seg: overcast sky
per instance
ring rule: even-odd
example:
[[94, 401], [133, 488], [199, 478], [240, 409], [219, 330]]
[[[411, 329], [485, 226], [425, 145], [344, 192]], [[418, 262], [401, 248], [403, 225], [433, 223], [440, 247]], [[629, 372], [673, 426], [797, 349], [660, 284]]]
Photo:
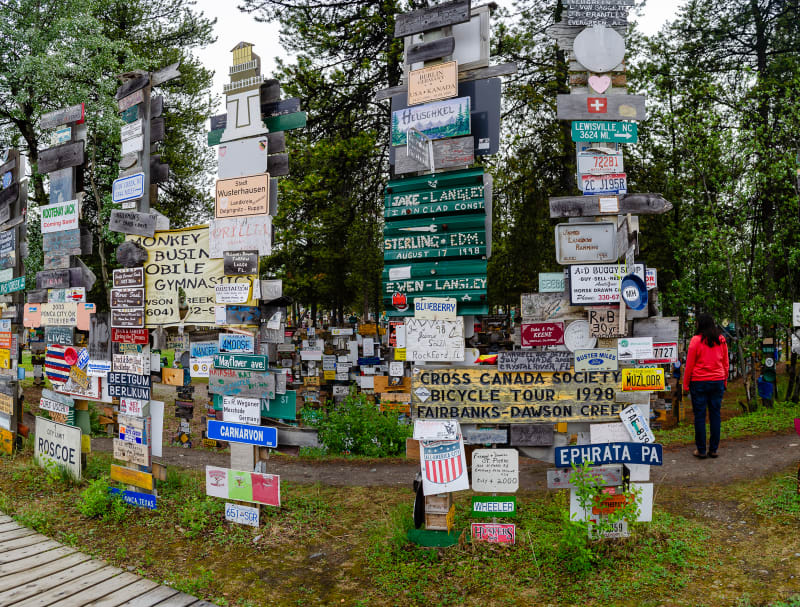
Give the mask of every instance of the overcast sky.
[[[207, 17], [218, 18], [215, 32], [218, 42], [198, 52], [203, 63], [215, 71], [213, 93], [220, 98], [221, 103], [223, 85], [228, 82], [228, 68], [231, 64], [231, 50], [239, 41], [248, 41], [255, 45], [254, 51], [262, 58], [262, 73], [268, 76], [275, 66], [275, 57], [288, 57], [279, 43], [279, 28], [277, 24], [257, 23], [253, 17], [242, 12], [235, 8], [239, 0], [197, 0], [197, 8], [205, 13]], [[674, 18], [679, 8], [686, 0], [650, 0], [647, 5], [639, 22], [642, 31], [647, 34], [656, 33], [665, 22]], [[512, 0], [496, 0], [498, 4], [513, 9]], [[217, 112], [224, 112], [223, 108], [219, 107]], [[484, 3], [476, 1], [475, 5]]]

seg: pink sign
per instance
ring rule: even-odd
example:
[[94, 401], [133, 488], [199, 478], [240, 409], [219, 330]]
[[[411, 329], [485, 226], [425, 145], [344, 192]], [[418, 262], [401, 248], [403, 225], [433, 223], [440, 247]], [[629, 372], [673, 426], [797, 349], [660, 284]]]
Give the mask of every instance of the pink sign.
[[491, 543], [515, 544], [515, 524], [481, 523], [472, 523], [471, 527], [472, 541], [485, 541]]
[[564, 344], [564, 322], [537, 322], [522, 324], [521, 334], [522, 336], [522, 346], [539, 346], [560, 345]]

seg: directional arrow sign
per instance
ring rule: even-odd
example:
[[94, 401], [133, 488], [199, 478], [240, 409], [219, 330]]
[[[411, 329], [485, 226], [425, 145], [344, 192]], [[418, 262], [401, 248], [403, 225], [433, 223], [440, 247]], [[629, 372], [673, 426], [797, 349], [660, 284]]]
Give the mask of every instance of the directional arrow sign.
[[634, 144], [638, 142], [638, 125], [633, 122], [620, 122], [602, 121], [576, 120], [572, 122], [572, 140], [575, 142], [611, 142], [630, 143]]
[[[550, 218], [576, 217], [589, 217], [607, 214], [601, 210], [601, 196], [577, 196], [573, 197], [550, 197]], [[618, 197], [618, 209], [610, 210], [608, 214], [662, 214], [672, 210], [673, 205], [659, 194], [655, 193], [637, 193]]]

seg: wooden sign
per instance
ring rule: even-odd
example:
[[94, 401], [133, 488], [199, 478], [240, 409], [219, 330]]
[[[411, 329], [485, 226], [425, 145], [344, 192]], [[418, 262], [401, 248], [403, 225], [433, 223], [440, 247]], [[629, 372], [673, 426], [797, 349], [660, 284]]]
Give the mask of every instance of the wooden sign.
[[151, 82], [152, 86], [157, 86], [180, 76], [181, 72], [179, 70], [179, 62], [175, 62], [152, 73], [151, 76]]
[[37, 464], [42, 467], [54, 465], [67, 471], [76, 480], [81, 480], [81, 428], [54, 422], [38, 416], [35, 419], [35, 438], [34, 459]]
[[569, 467], [573, 465], [579, 466], [585, 462], [589, 462], [593, 466], [612, 464], [642, 464], [659, 466], [663, 464], [662, 445], [641, 443], [616, 442], [616, 443], [595, 444], [555, 448], [555, 465], [560, 468]]
[[136, 308], [144, 306], [144, 288], [139, 287], [135, 288], [113, 288], [111, 291], [111, 304], [112, 308], [123, 307], [131, 307]]
[[110, 478], [115, 481], [149, 490], [153, 490], [153, 476], [152, 474], [112, 464], [110, 470]]
[[435, 258], [440, 261], [444, 258], [461, 258], [473, 256], [482, 256], [486, 254], [487, 237], [484, 217], [476, 215], [465, 215], [454, 217], [440, 217], [388, 222], [384, 229], [383, 240], [384, 260], [404, 260], [413, 259], [419, 261]]
[[144, 287], [144, 268], [140, 267], [131, 268], [113, 269], [113, 287]]
[[416, 361], [464, 361], [464, 328], [463, 317], [453, 321], [443, 321], [408, 319], [405, 324], [406, 332], [406, 346], [408, 359]]
[[630, 243], [626, 219], [619, 228], [616, 222], [574, 223], [564, 224], [558, 224], [555, 229], [556, 247], [556, 260], [559, 264], [568, 265], [590, 262], [602, 262], [615, 261], [621, 257], [628, 248]]
[[396, 15], [394, 37], [398, 38], [469, 21], [471, 13], [471, 5], [470, 0], [453, 0], [449, 2], [432, 7], [420, 9], [409, 13], [400, 14]]
[[111, 325], [115, 328], [143, 328], [145, 313], [144, 308], [111, 308]]
[[619, 309], [611, 307], [609, 308], [596, 308], [588, 310], [589, 333], [591, 337], [610, 338], [625, 336], [620, 334]]
[[226, 276], [237, 275], [258, 275], [259, 255], [257, 251], [232, 251], [230, 252], [225, 252], [223, 256], [223, 261], [224, 273]]
[[0, 414], [11, 416], [13, 415], [13, 397], [5, 394], [0, 394]]
[[154, 213], [143, 213], [135, 211], [125, 211], [118, 209], [112, 209], [109, 225], [111, 231], [144, 236], [153, 237], [156, 227], [158, 216]]
[[63, 270], [48, 270], [36, 272], [36, 285], [38, 289], [61, 289], [70, 287], [70, 274], [69, 269]]
[[575, 371], [616, 371], [618, 368], [617, 351], [615, 347], [612, 349], [577, 349], [574, 351], [575, 357]]
[[[623, 470], [621, 465], [613, 465], [609, 466], [597, 466], [592, 468], [590, 473], [595, 482], [604, 487], [619, 486], [623, 484]], [[576, 472], [571, 469], [556, 469], [547, 471], [547, 485], [548, 489], [576, 489], [577, 487], [573, 482], [573, 476]]]
[[392, 112], [392, 121], [391, 142], [393, 146], [406, 145], [406, 131], [412, 127], [417, 129], [432, 139], [451, 138], [470, 134], [470, 115], [471, 97], [461, 97], [403, 109]]
[[212, 367], [209, 371], [209, 378], [208, 389], [210, 393], [226, 396], [237, 396], [241, 397], [271, 399], [275, 397], [275, 379], [272, 374], [241, 370], [217, 369]]
[[598, 95], [576, 94], [562, 94], [557, 96], [557, 119], [562, 120], [641, 120], [646, 119], [645, 96], [641, 95], [634, 95], [614, 94], [602, 96]]
[[0, 452], [10, 456], [12, 455], [14, 446], [14, 440], [15, 434], [8, 430], [4, 428], [0, 428]]
[[78, 255], [82, 254], [82, 237], [81, 230], [76, 229], [51, 233], [46, 233], [42, 235], [43, 243], [43, 249], [45, 252], [54, 251], [61, 254]]
[[[505, 373], [485, 368], [470, 368], [424, 367], [412, 376], [412, 417], [422, 419], [457, 419], [463, 423], [547, 423], [569, 421], [616, 421], [623, 405], [616, 403], [616, 391], [620, 388], [621, 375], [620, 371], [534, 373], [526, 372]], [[454, 384], [458, 375], [459, 385]]]
[[[455, 48], [455, 39], [452, 35], [430, 41], [414, 44], [407, 48], [405, 55], [405, 63], [409, 65], [428, 61], [445, 57], [452, 55]], [[414, 104], [409, 98], [409, 106]], [[449, 96], [455, 96], [455, 92], [454, 94]]]
[[113, 455], [114, 459], [130, 462], [132, 464], [143, 466], [150, 466], [150, 454], [148, 445], [126, 441], [115, 438], [113, 440]]
[[666, 389], [665, 384], [664, 368], [630, 368], [622, 370], [622, 391], [662, 391]]
[[62, 125], [71, 123], [82, 124], [85, 119], [85, 111], [84, 104], [82, 103], [44, 114], [40, 120], [40, 128], [45, 129], [50, 129]]
[[515, 545], [515, 524], [485, 523], [471, 523], [471, 533], [472, 541], [477, 542], [481, 542], [505, 544]]
[[258, 216], [211, 220], [209, 230], [209, 237], [210, 257], [222, 259], [226, 251], [257, 251], [259, 255], [266, 256], [271, 254], [272, 225], [270, 215], [256, 215]]
[[508, 430], [504, 428], [472, 428], [464, 426], [461, 429], [465, 444], [476, 445], [505, 444], [508, 442]]
[[518, 452], [514, 449], [475, 449], [472, 454], [472, 490], [476, 492], [493, 493], [497, 492], [504, 493], [515, 493], [519, 487], [519, 469]]
[[40, 151], [39, 153], [37, 169], [39, 173], [45, 174], [62, 169], [78, 166], [84, 163], [84, 150], [85, 142], [81, 140], [76, 142], [70, 143]]
[[509, 427], [509, 445], [514, 446], [548, 447], [554, 445], [554, 428], [553, 424], [516, 424]]
[[[410, 71], [408, 87], [408, 105], [411, 106], [456, 97], [458, 93], [458, 70], [457, 63], [453, 61], [416, 70]], [[444, 41], [437, 39], [436, 44]]]
[[305, 127], [307, 123], [307, 113], [302, 111], [289, 114], [269, 117], [264, 119], [263, 123], [271, 133], [281, 131], [291, 130]]
[[550, 199], [550, 214], [551, 218], [599, 216], [605, 214], [662, 214], [672, 210], [673, 205], [659, 194], [629, 194], [618, 197], [618, 206], [616, 211], [603, 212], [600, 202], [601, 196], [554, 197]]
[[537, 346], [541, 346], [560, 345], [564, 344], [564, 322], [539, 322], [535, 323], [522, 323], [522, 347]]
[[[654, 342], [678, 342], [679, 322], [678, 317], [655, 317], [653, 318], [639, 319], [634, 324], [634, 329], [633, 333], [635, 337], [645, 337], [649, 336], [653, 338]], [[655, 358], [653, 355], [646, 358]]]

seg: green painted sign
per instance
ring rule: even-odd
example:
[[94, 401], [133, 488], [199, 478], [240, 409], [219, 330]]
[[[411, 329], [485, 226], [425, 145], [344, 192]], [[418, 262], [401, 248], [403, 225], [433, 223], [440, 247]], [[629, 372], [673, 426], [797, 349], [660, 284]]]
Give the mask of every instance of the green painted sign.
[[384, 228], [384, 261], [424, 259], [472, 257], [484, 257], [486, 253], [485, 215], [464, 215], [413, 219], [415, 220], [388, 222]]
[[575, 142], [605, 142], [638, 143], [638, 125], [634, 122], [622, 122], [600, 121], [576, 120], [572, 122], [572, 140]]
[[23, 290], [25, 289], [26, 282], [25, 281], [25, 276], [21, 276], [12, 280], [0, 283], [0, 294], [6, 294]]
[[473, 517], [485, 518], [502, 517], [516, 517], [517, 513], [515, 496], [472, 496], [472, 504], [471, 513]]
[[268, 400], [261, 399], [261, 416], [276, 419], [296, 420], [296, 410], [297, 406], [296, 399], [297, 392], [288, 390], [285, 394], [276, 394], [276, 398]]
[[485, 212], [484, 187], [481, 183], [476, 185], [468, 185], [452, 188], [405, 192], [390, 194], [385, 197], [385, 204], [384, 217], [388, 219], [399, 217], [405, 218], [425, 215]]
[[268, 357], [263, 355], [229, 354], [223, 353], [214, 355], [214, 367], [219, 369], [247, 370], [252, 371], [267, 371], [268, 367]]
[[264, 120], [264, 124], [268, 129], [270, 133], [280, 131], [285, 131], [305, 127], [307, 123], [307, 112], [296, 112], [294, 113], [269, 117]]
[[133, 123], [135, 121], [139, 118], [139, 104], [130, 107], [122, 111], [120, 115], [123, 121], [127, 124]]
[[212, 147], [220, 144], [221, 139], [224, 129], [219, 129], [215, 130], [209, 131], [207, 136], [208, 146]]

